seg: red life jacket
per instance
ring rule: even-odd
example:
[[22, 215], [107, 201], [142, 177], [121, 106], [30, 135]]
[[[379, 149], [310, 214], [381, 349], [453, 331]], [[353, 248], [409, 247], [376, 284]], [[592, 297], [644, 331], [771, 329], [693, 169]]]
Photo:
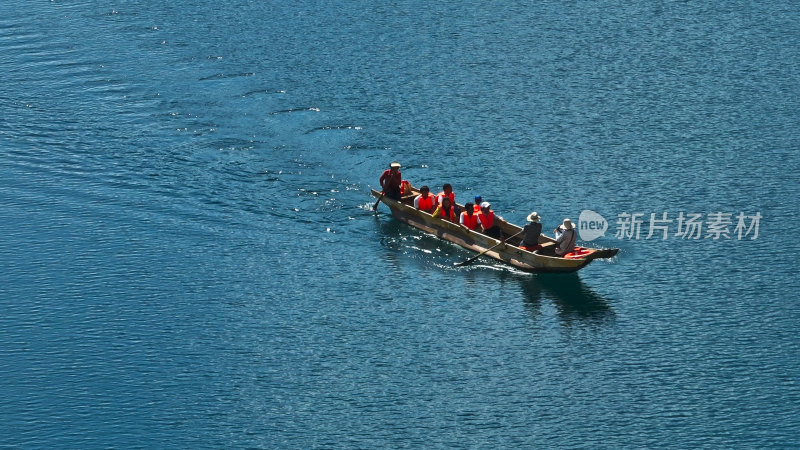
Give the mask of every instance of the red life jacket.
[[426, 198], [418, 195], [418, 209], [425, 211], [429, 211], [433, 208], [434, 202], [434, 196], [429, 194]]
[[449, 210], [449, 218], [447, 214], [441, 206], [439, 206], [434, 213], [434, 217], [441, 217], [448, 220], [453, 221], [455, 221], [454, 210], [455, 209], [451, 206]]
[[411, 186], [410, 182], [406, 180], [402, 180], [400, 187], [401, 195], [409, 195], [411, 192]]
[[463, 225], [464, 225], [471, 230], [475, 230], [477, 226], [478, 220], [478, 214], [472, 214], [471, 216], [466, 212], [461, 212], [461, 218]]
[[[443, 191], [436, 195], [436, 203], [437, 205], [441, 205], [441, 199], [446, 195]], [[451, 205], [455, 205], [455, 196], [454, 192], [451, 192], [449, 196], [449, 197], [451, 201]]]
[[478, 217], [484, 230], [491, 229], [494, 224], [494, 212], [489, 210], [489, 214], [484, 214], [482, 210], [478, 215]]

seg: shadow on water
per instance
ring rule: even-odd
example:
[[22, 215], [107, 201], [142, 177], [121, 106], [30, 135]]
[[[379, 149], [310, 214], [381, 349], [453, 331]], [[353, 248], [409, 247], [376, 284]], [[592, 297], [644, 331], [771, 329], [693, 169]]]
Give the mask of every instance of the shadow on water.
[[577, 273], [567, 274], [540, 274], [518, 277], [524, 297], [525, 306], [535, 315], [539, 315], [543, 299], [551, 300], [556, 307], [560, 317], [566, 321], [602, 321], [613, 320], [615, 315], [607, 300], [595, 292], [581, 280]]
[[378, 214], [374, 214], [374, 218], [378, 226], [377, 235], [380, 239], [381, 245], [386, 248], [396, 251], [401, 251], [403, 248], [402, 244], [404, 240], [405, 234], [408, 230], [408, 225], [396, 220], [385, 220]]
[[[566, 322], [602, 322], [614, 319], [615, 314], [608, 301], [582, 281], [578, 273], [558, 274], [530, 274], [520, 272], [502, 265], [485, 265], [477, 263], [468, 268], [456, 268], [451, 265], [453, 261], [463, 260], [466, 253], [461, 249], [444, 243], [439, 239], [414, 229], [396, 220], [378, 220], [378, 234], [384, 247], [393, 251], [406, 253], [409, 249], [413, 249], [408, 258], [424, 264], [429, 267], [438, 266], [442, 271], [453, 270], [465, 273], [465, 280], [475, 282], [488, 274], [486, 268], [497, 275], [490, 275], [502, 284], [518, 284], [527, 310], [534, 316], [540, 316], [543, 301], [550, 301], [555, 307], [560, 318]], [[447, 264], [436, 263], [445, 259]]]

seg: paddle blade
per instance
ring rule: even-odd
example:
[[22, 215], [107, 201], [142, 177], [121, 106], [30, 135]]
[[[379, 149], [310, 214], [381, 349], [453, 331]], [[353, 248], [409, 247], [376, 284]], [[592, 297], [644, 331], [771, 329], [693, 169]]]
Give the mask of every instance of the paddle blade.
[[373, 207], [373, 211], [377, 211], [377, 208], [381, 200], [384, 195], [383, 191], [380, 196], [378, 198], [376, 202]]
[[458, 267], [467, 265], [476, 260], [477, 258], [478, 257], [474, 257], [467, 260], [460, 262], [454, 263], [454, 266], [458, 266]]

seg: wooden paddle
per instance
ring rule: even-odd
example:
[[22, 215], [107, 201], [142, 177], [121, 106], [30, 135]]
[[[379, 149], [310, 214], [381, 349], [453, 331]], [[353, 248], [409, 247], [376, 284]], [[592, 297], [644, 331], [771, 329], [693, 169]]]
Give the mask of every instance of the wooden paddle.
[[385, 192], [381, 192], [381, 193], [373, 207], [373, 211], [377, 211], [377, 208], [382, 198], [385, 194]]
[[[455, 262], [455, 266], [463, 266], [469, 264], [477, 259], [481, 256], [499, 246], [505, 243], [505, 240], [501, 240], [500, 242], [489, 248], [483, 251], [477, 255], [466, 260], [462, 262], [456, 263]], [[517, 236], [522, 233], [524, 229], [517, 233], [505, 239], [510, 239]]]

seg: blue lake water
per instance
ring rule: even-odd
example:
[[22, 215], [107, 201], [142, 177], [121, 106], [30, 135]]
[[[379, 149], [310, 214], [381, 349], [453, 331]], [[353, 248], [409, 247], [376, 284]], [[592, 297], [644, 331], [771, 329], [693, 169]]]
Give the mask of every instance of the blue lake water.
[[[800, 446], [800, 362], [797, 255], [800, 124], [800, 12], [794, 2], [533, 2], [292, 2], [6, 1], [0, 11], [0, 446], [30, 448], [188, 448], [565, 447], [788, 448]], [[369, 190], [392, 159], [402, 162], [404, 178], [435, 188], [450, 181], [461, 203], [480, 193], [503, 218], [520, 224], [535, 209], [548, 230], [588, 209], [605, 217], [610, 229], [591, 245], [622, 248], [619, 255], [570, 275], [525, 274], [485, 259], [466, 267], [453, 266], [473, 254], [395, 221], [383, 205], [375, 215]], [[699, 213], [703, 228], [697, 240], [678, 236], [678, 214]], [[642, 214], [640, 237], [619, 234], [626, 214]], [[668, 230], [647, 239], [651, 214], [665, 214]], [[739, 214], [761, 220], [740, 239], [735, 230]], [[708, 231], [717, 212], [731, 220], [718, 240]]]

